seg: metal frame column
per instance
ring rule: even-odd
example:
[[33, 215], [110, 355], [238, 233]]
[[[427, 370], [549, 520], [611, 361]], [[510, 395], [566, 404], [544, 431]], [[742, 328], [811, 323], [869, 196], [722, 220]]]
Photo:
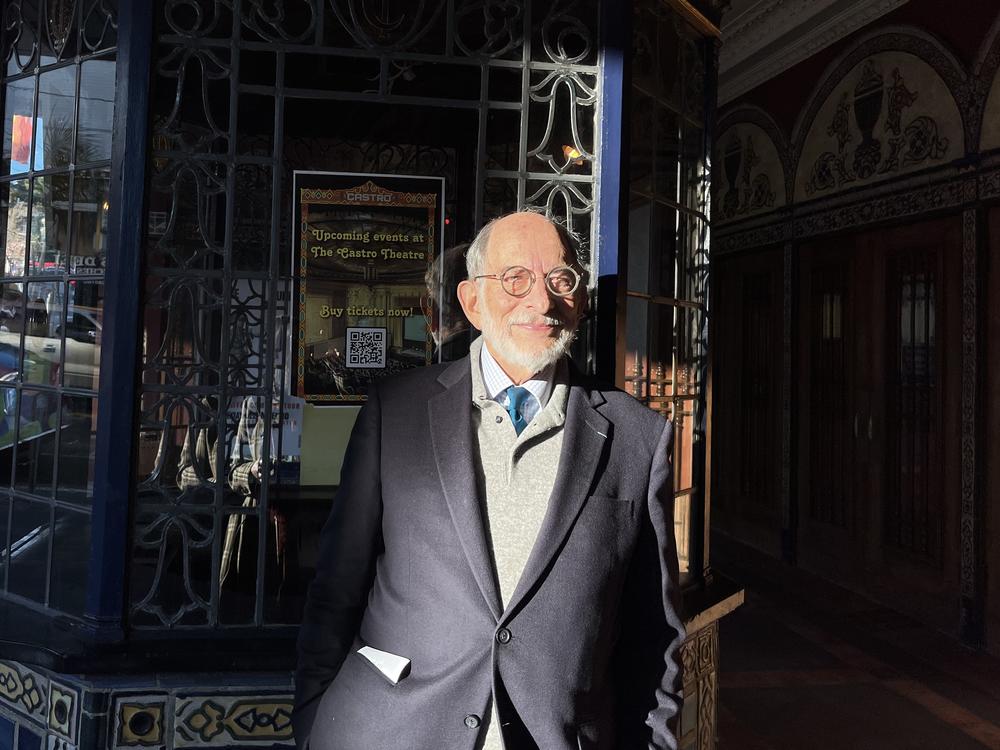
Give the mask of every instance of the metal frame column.
[[89, 577], [85, 614], [94, 628], [112, 637], [122, 634], [125, 568], [128, 545], [128, 520], [136, 437], [136, 382], [138, 377], [141, 244], [144, 228], [144, 203], [148, 146], [148, 115], [153, 7], [152, 2], [121, 2], [118, 31], [119, 43], [112, 151], [111, 204], [105, 299], [95, 458], [94, 496]]

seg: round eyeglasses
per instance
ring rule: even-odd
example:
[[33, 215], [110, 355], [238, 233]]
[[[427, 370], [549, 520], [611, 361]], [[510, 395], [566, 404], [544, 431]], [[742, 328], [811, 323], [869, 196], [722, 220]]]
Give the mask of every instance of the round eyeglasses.
[[[496, 274], [480, 275], [473, 277], [478, 280], [484, 278], [499, 280], [505, 292], [511, 296], [518, 298], [524, 297], [530, 293], [536, 280], [536, 274], [529, 269], [521, 266], [512, 266]], [[577, 289], [581, 279], [580, 273], [570, 266], [557, 266], [549, 270], [544, 277], [544, 283], [548, 291], [552, 294], [559, 297], [570, 297]]]

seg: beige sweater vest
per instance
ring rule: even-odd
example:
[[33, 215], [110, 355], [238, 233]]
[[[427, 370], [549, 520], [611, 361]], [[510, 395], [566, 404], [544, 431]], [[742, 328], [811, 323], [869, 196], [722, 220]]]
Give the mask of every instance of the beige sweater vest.
[[[487, 536], [492, 552], [502, 604], [506, 607], [524, 569], [548, 506], [559, 464], [568, 392], [566, 363], [562, 361], [556, 369], [555, 383], [548, 401], [518, 437], [505, 408], [488, 397], [483, 380], [480, 364], [481, 336], [470, 347], [474, 409], [472, 415], [477, 448], [472, 454], [478, 458], [477, 473], [480, 496], [486, 501]], [[485, 737], [484, 750], [501, 750], [502, 745], [494, 709]]]

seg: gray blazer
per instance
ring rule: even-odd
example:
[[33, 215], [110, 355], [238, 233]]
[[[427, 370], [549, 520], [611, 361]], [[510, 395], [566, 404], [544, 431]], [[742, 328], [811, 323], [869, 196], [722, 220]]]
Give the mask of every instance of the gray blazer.
[[[359, 415], [346, 453], [342, 483], [321, 536], [321, 552], [299, 635], [294, 727], [298, 747], [322, 750], [474, 750], [494, 687], [507, 750], [567, 750], [625, 748], [677, 748], [672, 729], [680, 708], [679, 648], [685, 632], [678, 611], [678, 572], [674, 537], [670, 423], [622, 392], [597, 386], [572, 368], [564, 438], [552, 498], [527, 565], [506, 609], [502, 609], [484, 526], [484, 508], [478, 495], [474, 451], [470, 363], [467, 357], [450, 364], [425, 368], [379, 382]], [[411, 659], [409, 674], [393, 684], [356, 651], [365, 645]]]

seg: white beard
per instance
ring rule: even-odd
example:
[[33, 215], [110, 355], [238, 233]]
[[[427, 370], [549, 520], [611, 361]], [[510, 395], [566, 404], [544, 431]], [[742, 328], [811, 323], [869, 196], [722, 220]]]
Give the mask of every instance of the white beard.
[[[508, 320], [506, 330], [501, 327], [489, 313], [481, 316], [483, 336], [491, 351], [496, 357], [533, 374], [537, 373], [556, 362], [568, 353], [575, 337], [575, 327], [569, 327], [562, 321], [551, 316], [522, 314], [518, 316], [513, 316]], [[537, 351], [527, 351], [517, 345], [512, 336], [511, 327], [516, 324], [540, 323], [563, 326], [558, 335], [545, 347]]]

